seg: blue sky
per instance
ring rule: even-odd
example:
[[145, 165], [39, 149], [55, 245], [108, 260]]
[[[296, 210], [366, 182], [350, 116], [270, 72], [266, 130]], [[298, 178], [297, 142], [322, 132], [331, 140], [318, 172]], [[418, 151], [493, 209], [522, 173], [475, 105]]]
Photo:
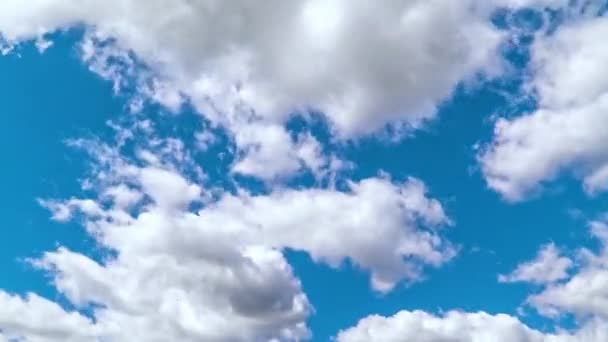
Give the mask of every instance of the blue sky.
[[[65, 20], [60, 3], [49, 9], [12, 9], [14, 18], [45, 18], [31, 33], [0, 15], [0, 30], [12, 50], [0, 56], [3, 124], [0, 126], [0, 151], [5, 161], [0, 170], [3, 247], [0, 248], [0, 302], [14, 303], [0, 310], [0, 341], [125, 341], [125, 336], [112, 329], [110, 323], [132, 325], [129, 320], [140, 317], [134, 339], [144, 340], [410, 341], [408, 334], [428, 334], [428, 341], [443, 341], [444, 333], [458, 341], [604, 341], [608, 313], [585, 302], [563, 300], [573, 295], [566, 290], [596, 273], [598, 288], [593, 294], [580, 296], [595, 302], [607, 299], [604, 178], [607, 142], [594, 128], [607, 125], [602, 96], [608, 92], [601, 69], [593, 80], [587, 71], [607, 62], [602, 48], [577, 47], [576, 41], [594, 42], [607, 25], [602, 11], [557, 1], [499, 2], [490, 15], [464, 12], [449, 18], [473, 44], [454, 47], [464, 60], [450, 65], [450, 58], [424, 63], [402, 62], [416, 83], [392, 79], [385, 66], [387, 60], [399, 60], [393, 41], [369, 44], [387, 44], [377, 65], [362, 57], [366, 49], [320, 55], [325, 58], [351, 57], [353, 66], [377, 73], [388, 84], [375, 84], [375, 75], [333, 75], [353, 83], [367, 102], [339, 109], [328, 103], [323, 93], [353, 95], [333, 82], [310, 71], [312, 76], [294, 80], [283, 73], [258, 80], [266, 64], [254, 62], [243, 80], [231, 58], [213, 60], [221, 54], [222, 43], [209, 43], [221, 52], [179, 51], [197, 45], [190, 28], [174, 28], [186, 44], [160, 45], [153, 39], [121, 32], [115, 18], [91, 15], [96, 6], [77, 11], [81, 16]], [[167, 303], [148, 304], [134, 295], [120, 305], [121, 283], [152, 284], [174, 274], [155, 264], [151, 274], [120, 277], [110, 290], [89, 280], [82, 259], [54, 258], [43, 253], [64, 248], [87, 257], [110, 274], [114, 264], [127, 269], [141, 260], [156, 260], [153, 253], [170, 235], [137, 249], [147, 241], [145, 221], [155, 230], [156, 224], [141, 218], [153, 213], [179, 226], [180, 218], [195, 214], [209, 220], [192, 227], [191, 246], [186, 232], [182, 250], [199, 250], [183, 260], [178, 249], [162, 252], [189, 266], [190, 258], [204, 258], [189, 271], [200, 276], [180, 282], [173, 290], [185, 292], [193, 313], [209, 309], [219, 323], [223, 318], [235, 322], [234, 332], [213, 326], [208, 315], [168, 318], [159, 331], [150, 331], [158, 318], [144, 311]], [[379, 187], [369, 198], [353, 189], [367, 178], [401, 189], [403, 196], [416, 196], [400, 186], [418, 178], [426, 188], [423, 198], [440, 204], [444, 217], [435, 225], [429, 209], [396, 207], [405, 231], [429, 232], [443, 244], [432, 247], [443, 259], [434, 265], [429, 252], [399, 255], [381, 241], [394, 238], [393, 208], [376, 207], [384, 201]], [[261, 274], [255, 286], [219, 282], [229, 291], [234, 286], [241, 290], [226, 295], [234, 307], [234, 295], [252, 310], [239, 316], [217, 303], [209, 304], [207, 288], [216, 286], [204, 255], [215, 243], [222, 247], [224, 233], [244, 229], [237, 235], [246, 236], [257, 229], [279, 227], [261, 238], [234, 243]], [[307, 328], [262, 315], [262, 309], [304, 293], [311, 310], [296, 320]], [[381, 272], [393, 254], [420, 268], [420, 272], [400, 273], [387, 291], [369, 282], [374, 272]], [[266, 281], [265, 264], [242, 251], [254, 246], [277, 252], [293, 270], [293, 275], [281, 268], [281, 277]], [[282, 50], [266, 54], [267, 42], [250, 41], [247, 33], [237, 40], [274, 63], [286, 60], [305, 69], [300, 58]], [[415, 49], [426, 49], [425, 38], [435, 45], [444, 25], [426, 17], [429, 32], [419, 32], [421, 42], [413, 43], [405, 56], [433, 58]], [[573, 265], [553, 279], [546, 275], [560, 267], [536, 256], [548, 242]], [[347, 204], [330, 209], [341, 193], [357, 193], [353, 200], [375, 220], [358, 222]], [[392, 315], [420, 310], [437, 321], [417, 330]], [[332, 221], [352, 223], [352, 229], [366, 229], [371, 245], [339, 232], [333, 235]], [[34, 292], [53, 305], [54, 315], [79, 315], [72, 321], [59, 317], [55, 334], [43, 317], [52, 310], [26, 296]], [[221, 106], [234, 100], [224, 86], [236, 77], [238, 85], [254, 94], [242, 95], [235, 114]], [[107, 195], [115, 185], [126, 185], [140, 195], [134, 204], [121, 207], [117, 196]], [[379, 314], [385, 325], [366, 329], [362, 318]], [[53, 43], [41, 53], [35, 36], [45, 27], [44, 39]], [[437, 0], [428, 8], [430, 17], [451, 6]], [[321, 233], [333, 246], [345, 246], [327, 252], [322, 241], [306, 239]], [[102, 213], [70, 199], [94, 199]], [[535, 274], [517, 273], [518, 266], [536, 263]], [[306, 197], [317, 198], [323, 207], [308, 211]], [[124, 319], [121, 305], [131, 304], [138, 309]], [[228, 273], [240, 270], [230, 264], [212, 264]], [[287, 142], [271, 138], [277, 128], [289, 137]], [[142, 174], [119, 174], [126, 163]], [[164, 298], [171, 291], [154, 288], [153, 298]], [[479, 20], [486, 28], [468, 27], [461, 22]], [[481, 59], [466, 51], [496, 51]], [[516, 281], [499, 282], [499, 274], [512, 274]], [[141, 233], [119, 233], [133, 223]], [[476, 326], [474, 312], [490, 315]], [[555, 93], [570, 91], [572, 100], [555, 97]], [[312, 162], [302, 150], [311, 146], [315, 152]], [[116, 210], [133, 217], [121, 224]], [[452, 310], [466, 316], [453, 324]], [[201, 78], [192, 80], [182, 72], [201, 73]], [[335, 28], [318, 25], [329, 37]], [[301, 218], [296, 223], [272, 213]], [[560, 120], [573, 120], [564, 126], [550, 126]], [[147, 182], [146, 170], [160, 178]], [[200, 93], [203, 78], [212, 86]], [[581, 134], [568, 134], [570, 126], [583, 131]], [[585, 51], [582, 65], [576, 51]], [[94, 35], [105, 30], [110, 39]], [[555, 64], [566, 70], [555, 75]], [[438, 47], [448, 51], [452, 41]], [[222, 42], [222, 31], [212, 38]], [[338, 264], [327, 261], [338, 254]], [[496, 128], [505, 119], [504, 132]], [[313, 114], [301, 110], [318, 107]]]

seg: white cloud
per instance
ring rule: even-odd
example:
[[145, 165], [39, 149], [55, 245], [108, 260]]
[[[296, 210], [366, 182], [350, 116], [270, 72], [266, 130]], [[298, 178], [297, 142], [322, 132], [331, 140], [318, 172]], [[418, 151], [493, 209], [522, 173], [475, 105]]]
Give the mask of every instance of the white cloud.
[[263, 179], [272, 180], [280, 176], [291, 175], [307, 167], [320, 176], [323, 168], [327, 166], [328, 160], [321, 152], [319, 142], [309, 134], [298, 137], [295, 142], [282, 125], [272, 125], [251, 123], [240, 128], [234, 136], [237, 146], [247, 146], [232, 168], [234, 172], [247, 175], [254, 175]]
[[[65, 221], [77, 216], [106, 253], [101, 260], [61, 247], [31, 261], [33, 265], [48, 272], [57, 290], [77, 309], [93, 306], [94, 322], [76, 313], [67, 313], [54, 302], [36, 297], [44, 306], [31, 306], [16, 296], [7, 294], [3, 301], [21, 303], [19, 308], [36, 317], [46, 315], [48, 306], [57, 311], [54, 315], [82, 321], [74, 327], [66, 326], [64, 335], [54, 335], [33, 319], [26, 325], [15, 325], [13, 315], [0, 304], [0, 329], [10, 337], [20, 335], [30, 342], [63, 341], [62, 336], [85, 336], [83, 340], [140, 341], [269, 341], [296, 341], [309, 337], [306, 321], [313, 309], [282, 253], [286, 248], [306, 252], [316, 261], [338, 268], [346, 259], [370, 275], [372, 286], [379, 291], [387, 291], [400, 282], [412, 282], [420, 279], [426, 267], [438, 267], [455, 255], [455, 248], [440, 236], [440, 227], [450, 222], [438, 201], [428, 197], [424, 183], [412, 178], [400, 183], [379, 177], [349, 183], [341, 192], [335, 189], [274, 189], [266, 194], [253, 195], [240, 188], [234, 195], [226, 192], [207, 194], [208, 189], [192, 181], [196, 175], [184, 145], [159, 138], [149, 125], [136, 125], [131, 130], [117, 129], [118, 143], [112, 146], [82, 140], [72, 141], [72, 145], [87, 149], [93, 155], [92, 176], [85, 182], [87, 191], [98, 194], [94, 198], [42, 201], [56, 220]], [[133, 157], [126, 157], [120, 149], [130, 145], [130, 139], [142, 143]]]
[[423, 342], [479, 342], [483, 341], [502, 342], [600, 342], [608, 340], [608, 323], [597, 321], [590, 322], [579, 330], [573, 333], [562, 332], [553, 334], [545, 333], [532, 329], [525, 325], [516, 318], [505, 314], [492, 315], [484, 312], [471, 313], [452, 311], [441, 316], [437, 316], [421, 311], [402, 311], [391, 317], [369, 316], [359, 321], [357, 325], [340, 332], [337, 337], [337, 342], [406, 342], [410, 341]]
[[522, 264], [510, 275], [504, 277], [503, 281], [525, 281], [543, 285], [542, 291], [528, 297], [525, 303], [535, 308], [542, 315], [552, 318], [559, 318], [572, 314], [576, 319], [577, 327], [567, 330], [555, 325], [552, 332], [535, 330], [527, 326], [517, 318], [506, 314], [491, 314], [484, 312], [471, 312], [451, 311], [441, 315], [436, 315], [421, 311], [401, 311], [391, 317], [373, 315], [363, 318], [354, 326], [339, 332], [337, 342], [404, 342], [408, 341], [433, 342], [475, 342], [479, 341], [508, 342], [602, 342], [608, 340], [608, 225], [605, 220], [591, 222], [591, 232], [602, 244], [601, 250], [597, 253], [584, 248], [579, 250], [577, 267], [570, 276], [566, 270], [575, 266], [569, 258], [559, 256], [559, 250], [552, 244], [543, 246], [535, 260]]
[[[372, 273], [372, 284], [376, 290], [387, 291], [402, 279], [413, 281], [421, 277], [421, 268], [427, 265], [439, 266], [456, 254], [454, 248], [440, 237], [433, 227], [449, 222], [438, 201], [427, 198], [425, 186], [414, 178], [402, 184], [395, 184], [386, 179], [373, 178], [350, 184], [347, 192], [317, 189], [303, 190], [277, 190], [266, 196], [225, 196], [211, 207], [200, 212], [200, 226], [220, 224], [231, 229], [243, 230], [243, 237], [251, 227], [257, 227], [252, 239], [262, 239], [264, 244], [280, 248], [288, 248], [308, 252], [315, 260], [325, 262], [335, 267], [348, 258], [356, 265]], [[429, 225], [431, 229], [420, 229]]]
[[[241, 151], [257, 150], [236, 165], [236, 171], [271, 179], [311, 166], [310, 161], [294, 152], [300, 144], [288, 140], [284, 133], [265, 134], [270, 130], [284, 130], [284, 123], [292, 111], [316, 109], [328, 118], [337, 136], [345, 138], [376, 132], [387, 124], [415, 128], [434, 116], [436, 105], [450, 96], [457, 83], [474, 80], [479, 72], [494, 76], [502, 69], [498, 48], [503, 36], [489, 20], [494, 4], [474, 1], [429, 0], [368, 2], [339, 0], [269, 1], [253, 6], [249, 2], [141, 0], [78, 1], [72, 0], [33, 0], [25, 4], [17, 0], [5, 0], [0, 3], [0, 32], [10, 44], [34, 38], [47, 32], [81, 23], [90, 31], [83, 47], [83, 58], [95, 72], [114, 81], [117, 88], [128, 78], [136, 77], [136, 68], [125, 51], [132, 51], [150, 67], [155, 80], [139, 83], [141, 93], [177, 111], [185, 96], [189, 98], [198, 110], [214, 122], [227, 128], [234, 136]], [[114, 37], [116, 44], [94, 44], [104, 37]], [[109, 55], [128, 62], [111, 66]], [[280, 167], [270, 168], [266, 160], [270, 157]], [[278, 137], [282, 141], [280, 150], [276, 145]]]
[[514, 119], [500, 119], [496, 124], [493, 141], [480, 157], [483, 171], [489, 186], [511, 200], [519, 200], [535, 190], [543, 183], [555, 179], [562, 171], [567, 170], [583, 180], [585, 190], [592, 194], [608, 189], [608, 137], [603, 129], [608, 125], [608, 82], [601, 72], [608, 61], [608, 47], [599, 43], [608, 33], [608, 17], [586, 18], [568, 22], [559, 28], [555, 34], [537, 37], [532, 49], [532, 68], [535, 73], [530, 85], [538, 94], [539, 110]]
[[505, 7], [516, 8], [534, 7], [561, 8], [568, 6], [570, 4], [570, 0], [495, 0], [494, 2]]
[[[306, 252], [316, 261], [337, 267], [346, 260], [369, 273], [373, 289], [389, 292], [397, 283], [420, 280], [426, 266], [440, 266], [455, 254], [455, 248], [440, 235], [439, 227], [450, 223], [439, 202], [429, 197], [423, 182], [413, 178], [400, 183], [382, 176], [349, 183], [346, 189], [273, 189], [263, 196], [246, 193], [209, 195], [200, 183], [204, 173], [195, 167], [180, 141], [148, 139], [149, 145], [137, 151], [137, 161], [126, 159], [117, 148], [74, 140], [97, 158], [94, 178], [84, 185], [100, 198], [42, 202], [60, 222], [81, 214], [88, 232], [110, 253], [101, 261], [61, 247], [32, 262], [49, 273], [57, 290], [79, 309], [93, 304], [94, 321], [80, 314], [67, 312], [56, 303], [33, 295], [25, 298], [0, 292], [0, 340], [22, 337], [31, 342], [110, 340], [115, 341], [297, 341], [310, 335], [305, 322], [313, 309], [282, 253], [286, 248]], [[475, 1], [428, 0], [371, 2], [345, 0], [289, 2], [274, 0], [253, 6], [248, 2], [141, 0], [37, 0], [27, 1], [7, 0], [0, 2], [0, 31], [9, 44], [39, 38], [45, 33], [83, 23], [88, 31], [82, 45], [82, 59], [94, 72], [114, 82], [116, 92], [134, 79], [141, 95], [177, 111], [186, 98], [214, 124], [227, 128], [239, 151], [232, 171], [271, 180], [309, 168], [318, 175], [340, 163], [322, 153], [320, 143], [311, 135], [290, 136], [284, 126], [292, 111], [314, 109], [326, 116], [338, 140], [374, 133], [389, 123], [409, 130], [434, 117], [436, 104], [448, 98], [458, 83], [474, 81], [478, 73], [499, 74], [502, 62], [496, 50], [504, 37], [488, 19], [496, 4], [518, 6], [524, 1], [500, 0], [488, 4]], [[581, 104], [558, 98], [551, 63], [572, 62], [570, 53], [546, 61], [542, 59], [560, 51], [552, 45], [563, 33], [536, 45], [534, 59], [541, 67], [535, 85], [546, 101], [559, 104], [527, 116], [531, 122], [499, 121], [496, 141], [481, 159], [490, 186], [515, 199], [577, 158], [585, 157], [585, 181], [590, 192], [601, 188], [606, 176], [603, 159], [594, 154], [573, 154], [562, 160], [560, 148], [530, 150], [519, 160], [519, 145], [542, 146], [529, 127], [558, 128], [559, 138], [577, 147], [579, 136], [567, 132], [578, 112], [585, 118], [601, 116], [603, 88], [574, 79], [570, 85], [583, 88], [589, 101]], [[422, 312], [402, 312], [391, 318], [369, 317], [339, 335], [339, 341], [474, 341], [505, 337], [505, 341], [605, 341], [603, 321], [591, 321], [574, 334], [546, 334], [530, 329], [511, 316], [453, 312], [441, 317]], [[529, 299], [542, 312], [557, 310], [577, 313], [578, 304], [562, 300], [558, 290], [583, 276], [585, 271]], [[147, 64], [151, 72], [140, 70], [129, 55], [130, 51]], [[582, 146], [605, 142], [594, 130]], [[524, 4], [555, 6], [557, 1], [532, 0]], [[536, 280], [523, 271], [512, 279]], [[129, 130], [119, 132], [124, 140], [131, 138]], [[580, 37], [563, 38], [567, 46]], [[100, 44], [107, 36], [116, 40], [112, 43]], [[115, 57], [126, 63], [109, 63]], [[562, 279], [561, 273], [549, 278]]]
[[608, 322], [608, 227], [605, 222], [598, 221], [591, 224], [592, 232], [602, 243], [602, 249], [598, 254], [583, 248], [579, 253], [583, 263], [583, 267], [565, 281], [548, 286], [541, 292], [533, 295], [528, 298], [527, 302], [534, 307], [541, 313], [550, 316], [558, 316], [564, 313], [570, 313], [575, 315], [579, 318], [600, 317]]
[[568, 271], [573, 265], [572, 259], [560, 255], [560, 251], [552, 242], [542, 247], [537, 256], [534, 260], [520, 264], [513, 272], [507, 275], [499, 275], [499, 282], [529, 282], [539, 284], [548, 284], [568, 277]]
[[198, 185], [190, 184], [181, 176], [170, 171], [155, 167], [147, 167], [141, 169], [140, 178], [142, 189], [159, 207], [172, 210], [185, 210], [189, 204], [198, 199], [201, 195], [201, 189]]
[[[55, 287], [76, 305], [82, 307], [92, 303], [103, 306], [95, 309], [97, 337], [117, 341], [167, 341], [171, 340], [190, 341], [208, 340], [212, 341], [297, 340], [309, 335], [304, 321], [312, 309], [289, 267], [279, 252], [267, 248], [251, 246], [243, 250], [230, 246], [224, 241], [218, 241], [223, 246], [213, 246], [213, 241], [185, 246], [166, 236], [160, 236], [158, 231], [150, 231], [147, 236], [139, 235], [146, 242], [135, 242], [132, 248], [118, 250], [119, 256], [100, 264], [82, 255], [62, 248], [45, 254], [36, 264], [53, 272]], [[174, 223], [168, 217], [149, 217], [144, 220], [150, 230]], [[155, 239], [171, 239], [166, 244]], [[188, 247], [188, 250], [171, 250], [179, 247]], [[28, 329], [20, 332], [28, 336]]]
[[[76, 313], [66, 313], [54, 302], [33, 296], [35, 305], [29, 305], [18, 297], [6, 294], [0, 306], [0, 331], [9, 338], [19, 336], [30, 342], [82, 341], [102, 340], [119, 341], [249, 341], [254, 340], [298, 341], [310, 335], [305, 321], [313, 309], [279, 248], [263, 244], [262, 239], [253, 240], [255, 227], [225, 227], [229, 222], [205, 222], [188, 208], [193, 203], [201, 204], [208, 199], [200, 187], [180, 174], [180, 170], [197, 179], [197, 167], [189, 164], [189, 155], [183, 145], [157, 138], [149, 126], [145, 124], [143, 144], [133, 159], [125, 157], [120, 150], [126, 142], [141, 133], [142, 127], [117, 131], [118, 143], [113, 146], [78, 139], [70, 144], [87, 149], [94, 158], [92, 177], [85, 182], [87, 190], [97, 193], [100, 198], [42, 201], [51, 210], [54, 219], [65, 221], [73, 217], [80, 218], [88, 231], [108, 253], [101, 261], [62, 247], [30, 262], [48, 272], [57, 290], [79, 309], [93, 306], [94, 323]], [[51, 331], [45, 326], [65, 316], [68, 322], [80, 320], [71, 326], [62, 325]], [[25, 313], [16, 315], [4, 302], [19, 304], [18, 308]], [[29, 316], [37, 319], [29, 319], [20, 325], [16, 323]]]
[[70, 313], [65, 311], [57, 304], [31, 293], [23, 298], [0, 291], [0, 341], [14, 341], [26, 336], [28, 342], [55, 342], [59, 341], [74, 342], [89, 342], [93, 340], [97, 330], [91, 320], [75, 312]]
[[130, 188], [123, 184], [118, 185], [109, 187], [103, 194], [103, 195], [111, 200], [118, 209], [128, 209], [142, 200], [143, 194], [139, 191]]
[[[241, 229], [237, 231], [225, 226], [229, 222], [205, 222], [198, 216], [184, 209], [193, 199], [195, 188], [178, 175], [167, 170], [143, 168], [137, 175], [141, 190], [151, 202], [134, 217], [117, 206], [106, 208], [102, 215], [90, 216], [83, 212], [88, 231], [97, 238], [100, 244], [116, 253], [116, 257], [109, 256], [101, 263], [82, 254], [60, 248], [33, 262], [36, 266], [47, 270], [52, 276], [55, 287], [72, 303], [81, 308], [95, 303], [96, 334], [98, 338], [115, 341], [201, 341], [299, 340], [309, 335], [305, 322], [312, 309], [286, 261], [280, 251], [249, 240], [243, 240], [241, 236], [253, 233]], [[16, 327], [14, 332], [24, 335], [27, 341], [37, 341], [35, 320], [30, 327]], [[61, 337], [40, 333], [50, 341], [63, 341]], [[6, 329], [11, 322], [0, 318], [0, 329]], [[70, 209], [82, 209], [69, 205]], [[37, 315], [35, 307], [32, 314]]]
[[73, 198], [66, 201], [39, 200], [40, 205], [48, 209], [52, 214], [52, 219], [57, 221], [64, 222], [69, 221], [72, 217], [74, 212], [81, 212], [86, 214], [87, 216], [96, 217], [103, 215], [103, 210], [96, 201], [88, 199], [77, 199]]

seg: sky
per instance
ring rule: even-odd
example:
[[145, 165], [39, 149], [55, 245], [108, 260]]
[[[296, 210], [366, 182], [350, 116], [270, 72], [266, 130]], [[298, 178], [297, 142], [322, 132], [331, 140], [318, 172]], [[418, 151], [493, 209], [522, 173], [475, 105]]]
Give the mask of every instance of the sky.
[[608, 52], [601, 39], [608, 33], [607, 2], [598, 0], [507, 0], [265, 1], [109, 0], [105, 1], [5, 0], [0, 3], [0, 97], [2, 101], [0, 194], [0, 342], [162, 341], [513, 342], [600, 342], [608, 340], [608, 134], [608, 76], [604, 73]]

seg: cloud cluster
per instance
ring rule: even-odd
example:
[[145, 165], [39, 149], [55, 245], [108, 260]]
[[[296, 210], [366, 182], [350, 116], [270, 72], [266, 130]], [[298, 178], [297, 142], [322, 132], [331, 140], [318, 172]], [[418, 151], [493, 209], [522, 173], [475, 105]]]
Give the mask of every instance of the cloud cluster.
[[530, 328], [513, 316], [502, 314], [493, 315], [483, 312], [471, 313], [452, 311], [441, 316], [437, 316], [421, 311], [402, 311], [391, 317], [371, 316], [363, 319], [354, 327], [341, 331], [337, 337], [337, 342], [404, 342], [408, 341], [427, 342], [473, 342], [482, 341], [505, 342], [600, 342], [608, 339], [608, 323], [597, 321], [591, 322], [579, 331], [572, 333], [565, 332], [553, 334], [548, 334]]
[[574, 314], [578, 319], [585, 319], [591, 317], [598, 317], [607, 322], [608, 320], [608, 226], [605, 221], [596, 221], [591, 223], [591, 232], [601, 242], [602, 248], [598, 254], [584, 248], [578, 251], [578, 258], [582, 266], [576, 273], [562, 281], [546, 286], [540, 293], [532, 295], [527, 299], [527, 303], [533, 306], [542, 314], [553, 317], [566, 313]]
[[[0, 340], [24, 339], [29, 342], [94, 341], [298, 341], [311, 336], [305, 321], [314, 310], [284, 255], [286, 249], [305, 252], [315, 261], [336, 268], [347, 263], [369, 274], [372, 289], [385, 293], [399, 284], [421, 280], [426, 267], [439, 267], [453, 257], [458, 249], [442, 237], [441, 228], [451, 224], [440, 203], [429, 196], [423, 181], [411, 177], [400, 182], [384, 176], [346, 182], [344, 187], [293, 189], [274, 186], [266, 193], [253, 194], [238, 186], [234, 192], [207, 187], [206, 176], [179, 138], [158, 138], [150, 122], [142, 121], [132, 128], [119, 130], [117, 145], [77, 140], [70, 144], [87, 150], [95, 159], [92, 177], [82, 184], [91, 197], [40, 201], [57, 221], [79, 220], [104, 251], [102, 258], [60, 247], [30, 262], [48, 273], [67, 306], [32, 293], [21, 296], [0, 291]], [[50, 45], [44, 35], [81, 24], [85, 31], [80, 47], [82, 60], [93, 72], [113, 82], [116, 93], [134, 85], [133, 112], [150, 100], [177, 112], [186, 101], [215, 126], [223, 128], [237, 148], [231, 171], [271, 182], [309, 169], [316, 177], [336, 170], [341, 165], [309, 131], [294, 135], [285, 126], [294, 114], [320, 113], [329, 124], [333, 139], [343, 141], [375, 133], [390, 125], [397, 131], [414, 129], [435, 116], [437, 105], [449, 98], [457, 85], [501, 74], [504, 62], [498, 50], [509, 33], [498, 29], [490, 19], [496, 8], [530, 6], [560, 8], [567, 0], [390, 0], [381, 2], [336, 0], [270, 1], [253, 4], [247, 1], [91, 0], [0, 1], [0, 50], [5, 54], [23, 41], [36, 40], [41, 51]], [[591, 194], [608, 189], [608, 90], [608, 81], [598, 72], [608, 61], [608, 49], [597, 42], [608, 33], [607, 18], [568, 21], [554, 33], [537, 35], [531, 51], [532, 89], [538, 97], [538, 110], [513, 119], [498, 119], [493, 140], [478, 157], [489, 186], [511, 200], [521, 199], [566, 168], [583, 180], [585, 189]], [[582, 324], [574, 331], [548, 333], [532, 329], [513, 316], [451, 311], [441, 316], [419, 311], [402, 311], [391, 317], [369, 316], [336, 336], [339, 342], [376, 341], [471, 342], [475, 341], [554, 342], [604, 341], [608, 339], [608, 248], [598, 253], [580, 250], [581, 268], [572, 271], [576, 263], [551, 244], [543, 247], [535, 260], [519, 265], [511, 274], [498, 276], [501, 282], [531, 282], [543, 287], [525, 302], [547, 317], [574, 314]], [[593, 232], [606, 245], [608, 241], [604, 222], [595, 222]], [[130, 157], [122, 149], [128, 144], [144, 143]], [[197, 132], [202, 144], [214, 139]]]
[[608, 32], [608, 17], [593, 17], [572, 21], [560, 26], [554, 34], [538, 36], [532, 48], [532, 68], [534, 75], [529, 86], [538, 94], [538, 110], [514, 119], [499, 119], [495, 126], [494, 139], [480, 159], [488, 185], [509, 200], [520, 200], [538, 188], [542, 183], [555, 179], [563, 170], [568, 170], [583, 181], [585, 190], [591, 194], [608, 190], [608, 137], [603, 130], [608, 124], [608, 81], [600, 71], [608, 62], [608, 48], [598, 43]]
[[[439, 235], [439, 227], [450, 223], [439, 202], [428, 197], [423, 182], [412, 178], [400, 183], [381, 177], [352, 182], [342, 191], [334, 189], [275, 189], [266, 194], [252, 195], [242, 188], [235, 192], [214, 192], [193, 180], [194, 171], [182, 169], [191, 158], [183, 146], [154, 136], [149, 125], [119, 132], [126, 140], [119, 141], [115, 147], [98, 142], [75, 141], [70, 144], [87, 149], [95, 159], [92, 176], [83, 184], [97, 196], [87, 199], [41, 200], [59, 222], [78, 218], [106, 252], [101, 259], [61, 247], [31, 261], [34, 266], [49, 273], [57, 290], [77, 309], [89, 309], [93, 316], [66, 311], [57, 303], [31, 294], [24, 298], [0, 292], [0, 331], [8, 338], [25, 338], [27, 342], [108, 340], [115, 341], [296, 341], [311, 336], [305, 322], [313, 309], [282, 253], [287, 249], [306, 252], [316, 261], [338, 268], [345, 260], [371, 274], [371, 285], [378, 291], [388, 291], [400, 281], [418, 281], [425, 266], [440, 266], [454, 255], [455, 249]], [[149, 145], [137, 148], [135, 156], [129, 157], [122, 150], [132, 139]], [[145, 139], [134, 138], [139, 133], [147, 135]], [[178, 155], [179, 166], [171, 161]], [[61, 322], [50, 327], [49, 322]]]
[[81, 342], [94, 340], [96, 333], [90, 320], [76, 313], [67, 313], [57, 304], [49, 301], [34, 294], [29, 294], [24, 298], [10, 295], [0, 290], [0, 302], [2, 306], [0, 313], [0, 322], [2, 322], [0, 329], [0, 341], [5, 342], [12, 341], [27, 332], [27, 342], [51, 342], [58, 341]]
[[[497, 75], [502, 63], [498, 49], [504, 34], [495, 28], [489, 19], [496, 6], [469, 0], [456, 2], [447, 0], [393, 0], [380, 2], [332, 0], [313, 0], [290, 2], [275, 0], [253, 5], [249, 2], [141, 0], [80, 1], [68, 0], [22, 2], [17, 0], [7, 0], [0, 3], [0, 31], [8, 46], [49, 32], [79, 24], [85, 26], [88, 33], [83, 46], [83, 59], [98, 73], [113, 80], [118, 85], [125, 81], [125, 75], [109, 62], [118, 58], [130, 58], [126, 52], [133, 52], [147, 67], [152, 78], [138, 83], [139, 93], [176, 110], [184, 100], [189, 100], [202, 114], [231, 133], [242, 154], [242, 159], [235, 167], [235, 171], [269, 180], [324, 163], [322, 156], [308, 153], [304, 158], [301, 149], [314, 150], [315, 139], [295, 139], [285, 132], [284, 124], [293, 112], [319, 111], [327, 118], [337, 138], [349, 138], [376, 132], [388, 124], [405, 129], [419, 126], [426, 120], [434, 117], [436, 105], [450, 96], [455, 86], [461, 82], [473, 82], [479, 74]], [[496, 1], [510, 6], [511, 1]]]
[[[608, 340], [608, 224], [604, 221], [593, 221], [591, 225], [591, 232], [602, 244], [601, 250], [597, 253], [584, 248], [578, 251], [577, 262], [566, 256], [553, 244], [542, 246], [535, 260], [523, 263], [510, 275], [501, 277], [503, 281], [524, 281], [542, 285], [541, 291], [528, 297], [526, 304], [536, 309], [540, 314], [552, 318], [557, 318], [572, 314], [580, 326], [570, 332], [557, 328], [555, 333], [542, 332], [528, 327], [517, 318], [506, 314], [491, 314], [484, 312], [469, 312], [451, 311], [440, 316], [421, 311], [402, 311], [391, 317], [372, 315], [360, 320], [356, 326], [341, 331], [336, 337], [339, 342], [387, 341], [392, 342], [418, 341], [425, 342], [473, 342], [477, 341], [516, 342], [598, 342]], [[576, 264], [578, 268], [570, 275], [565, 271]]]

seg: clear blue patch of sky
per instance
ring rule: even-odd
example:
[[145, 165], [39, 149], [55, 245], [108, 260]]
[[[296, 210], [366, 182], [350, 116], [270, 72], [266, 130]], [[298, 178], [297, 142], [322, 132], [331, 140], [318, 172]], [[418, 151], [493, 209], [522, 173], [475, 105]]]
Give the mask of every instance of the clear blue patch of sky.
[[66, 32], [56, 35], [55, 44], [41, 56], [33, 44], [24, 44], [18, 47], [14, 53], [0, 57], [0, 93], [2, 120], [0, 127], [0, 154], [3, 160], [0, 172], [0, 215], [3, 219], [0, 225], [2, 246], [0, 250], [0, 288], [14, 292], [34, 291], [49, 296], [55, 295], [43, 273], [34, 270], [23, 259], [40, 256], [44, 251], [54, 250], [59, 244], [77, 250], [86, 250], [89, 254], [97, 252], [93, 242], [78, 224], [58, 224], [49, 221], [49, 213], [37, 203], [36, 198], [61, 198], [78, 195], [81, 191], [77, 180], [84, 176], [86, 167], [79, 156], [65, 146], [65, 139], [94, 134], [98, 135], [107, 129], [105, 122], [123, 111], [124, 103], [112, 94], [111, 84], [98, 78], [80, 62], [75, 45], [81, 34], [77, 32]]

